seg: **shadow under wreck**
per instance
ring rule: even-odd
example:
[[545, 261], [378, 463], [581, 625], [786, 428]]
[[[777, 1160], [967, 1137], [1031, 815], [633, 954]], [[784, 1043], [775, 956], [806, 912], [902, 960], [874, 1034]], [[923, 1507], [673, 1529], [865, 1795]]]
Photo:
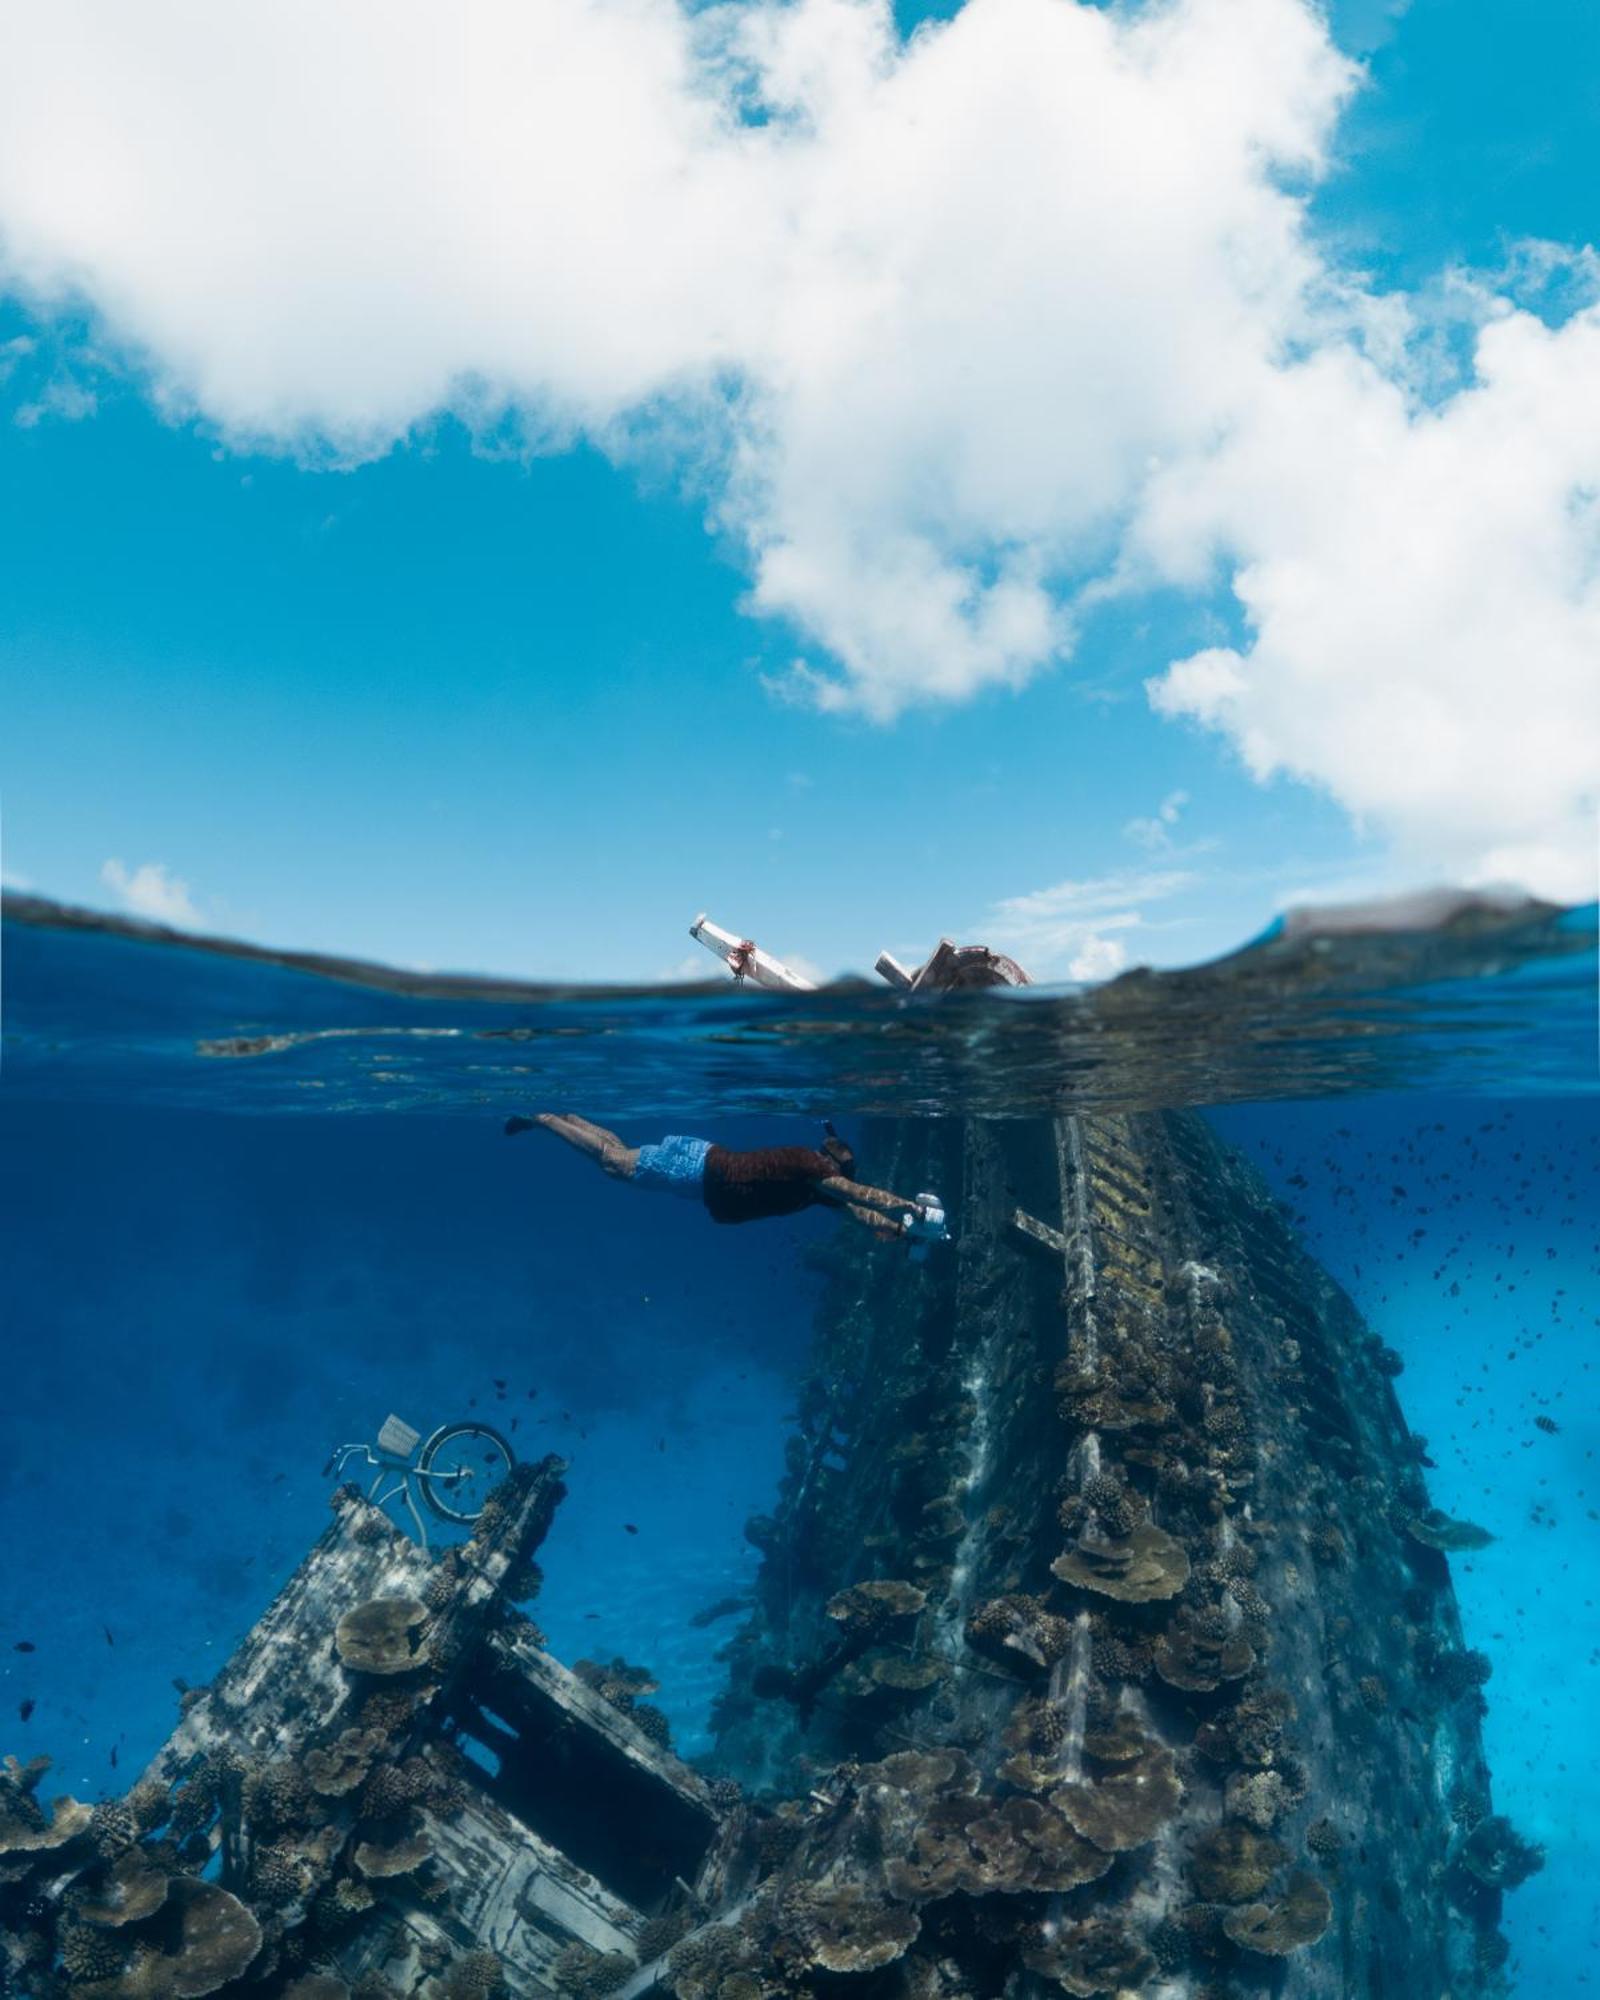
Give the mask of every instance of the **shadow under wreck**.
[[754, 1614], [729, 1646], [713, 1776], [673, 1757], [638, 1670], [556, 1662], [524, 1612], [567, 1469], [558, 1458], [518, 1470], [491, 1500], [469, 1544], [432, 1558], [347, 1487], [317, 1547], [125, 1799], [42, 1806], [39, 1769], [10, 1763], [0, 1782], [0, 1991], [52, 2000], [184, 2000], [213, 1993], [301, 2000], [460, 2000], [490, 1994], [741, 2000], [781, 1996], [1282, 1996], [1494, 1995], [1503, 1989], [1499, 1901], [1540, 1859], [1492, 1809], [1479, 1731], [1486, 1662], [1463, 1647], [1446, 1556], [1472, 1530], [1430, 1511], [1420, 1459], [1393, 1392], [1397, 1361], [1294, 1239], [1262, 1185], [1193, 1114], [885, 1127], [875, 1137], [892, 1184], [959, 1190], [960, 1241], [920, 1266], [841, 1234], [776, 1510], [748, 1526], [764, 1557]]

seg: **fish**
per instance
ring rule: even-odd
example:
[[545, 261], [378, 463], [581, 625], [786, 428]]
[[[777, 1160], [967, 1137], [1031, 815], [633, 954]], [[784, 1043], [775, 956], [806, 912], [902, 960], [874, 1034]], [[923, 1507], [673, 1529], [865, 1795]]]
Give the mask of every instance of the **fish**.
[[35, 1711], [36, 1703], [33, 1698], [27, 1697], [20, 1702], [18, 1710], [19, 1718], [23, 1723], [27, 1723]]
[[624, 1531], [631, 1535], [637, 1535], [639, 1531], [637, 1525], [630, 1523], [623, 1523]]
[[35, 1643], [25, 1639], [15, 1642], [14, 1649], [17, 1653], [30, 1654], [37, 1650]]
[[109, 1626], [103, 1625], [102, 1629], [106, 1644], [110, 1647], [114, 1647], [115, 1643], [114, 1636]]
[[116, 1745], [112, 1745], [109, 1754], [109, 1760], [111, 1768], [116, 1769], [119, 1761], [118, 1749]]

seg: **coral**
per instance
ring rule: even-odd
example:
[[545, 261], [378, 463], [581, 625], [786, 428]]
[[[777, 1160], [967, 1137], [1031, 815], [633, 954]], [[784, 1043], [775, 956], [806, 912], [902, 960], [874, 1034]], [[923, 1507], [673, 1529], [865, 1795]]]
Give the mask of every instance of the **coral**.
[[1522, 1837], [1504, 1815], [1492, 1815], [1478, 1821], [1463, 1842], [1458, 1855], [1462, 1867], [1481, 1884], [1494, 1889], [1510, 1889], [1518, 1886], [1543, 1868], [1545, 1859], [1543, 1847]]
[[1091, 1663], [1097, 1675], [1107, 1681], [1139, 1681], [1147, 1678], [1153, 1669], [1153, 1643], [1141, 1635], [1119, 1633], [1108, 1626], [1096, 1624], [1091, 1643]]
[[640, 1965], [649, 1964], [660, 1958], [682, 1939], [692, 1922], [686, 1911], [679, 1910], [649, 1919], [642, 1926], [634, 1943]]
[[1332, 1568], [1342, 1564], [1346, 1554], [1346, 1545], [1340, 1529], [1333, 1522], [1325, 1522], [1318, 1525], [1311, 1535], [1311, 1547], [1313, 1558], [1319, 1565]]
[[948, 1669], [944, 1663], [933, 1657], [912, 1658], [891, 1653], [877, 1655], [862, 1663], [860, 1670], [863, 1678], [875, 1687], [889, 1692], [910, 1696], [925, 1693], [948, 1677]]
[[326, 1974], [312, 1973], [295, 1980], [283, 1993], [282, 2000], [351, 2000], [350, 1989], [343, 1980]]
[[464, 1573], [464, 1567], [458, 1550], [450, 1547], [441, 1554], [424, 1588], [423, 1599], [428, 1609], [434, 1612], [442, 1611], [453, 1601]]
[[1415, 1541], [1431, 1549], [1448, 1553], [1473, 1551], [1488, 1547], [1495, 1539], [1492, 1533], [1475, 1524], [1452, 1518], [1436, 1509], [1429, 1509], [1405, 1519], [1405, 1532]]
[[1131, 1710], [1120, 1709], [1092, 1715], [1086, 1725], [1082, 1746], [1086, 1756], [1100, 1763], [1113, 1765], [1129, 1763], [1145, 1755], [1151, 1747], [1153, 1741]]
[[399, 1761], [379, 1764], [371, 1771], [362, 1788], [357, 1808], [363, 1817], [382, 1818], [401, 1811], [428, 1798], [435, 1785], [433, 1773], [425, 1760], [418, 1756]]
[[1380, 1713], [1388, 1706], [1388, 1687], [1386, 1681], [1379, 1675], [1366, 1675], [1358, 1682], [1358, 1692], [1363, 1703], [1371, 1713]]
[[125, 1804], [135, 1820], [139, 1834], [148, 1834], [165, 1824], [171, 1809], [170, 1787], [156, 1779], [143, 1779], [126, 1794]]
[[1068, 1621], [1049, 1612], [1036, 1597], [1012, 1594], [979, 1602], [967, 1619], [965, 1634], [969, 1646], [1014, 1666], [1023, 1661], [1045, 1670], [1066, 1652], [1072, 1632]]
[[861, 1785], [882, 1784], [897, 1790], [926, 1796], [949, 1792], [976, 1793], [979, 1783], [978, 1772], [970, 1760], [959, 1751], [951, 1748], [941, 1748], [936, 1750], [895, 1752], [878, 1763], [859, 1767], [858, 1781]]
[[1291, 1774], [1279, 1767], [1260, 1770], [1235, 1772], [1229, 1776], [1225, 1787], [1224, 1810], [1229, 1820], [1238, 1820], [1265, 1832], [1297, 1804], [1303, 1795], [1303, 1788]]
[[1024, 1700], [1015, 1707], [1002, 1739], [1012, 1754], [1000, 1765], [1000, 1776], [1022, 1790], [1046, 1791], [1061, 1777], [1059, 1752], [1066, 1736], [1066, 1720], [1061, 1704], [1046, 1698]]
[[634, 1961], [623, 1954], [601, 1952], [576, 1940], [561, 1951], [552, 1962], [550, 1970], [557, 1991], [568, 2000], [602, 2000], [627, 1981], [634, 1968]]
[[1023, 1947], [1021, 1958], [1028, 1969], [1055, 1982], [1066, 1993], [1084, 2000], [1096, 1995], [1138, 1991], [1157, 1969], [1157, 1960], [1115, 1922], [1101, 1919], [1061, 1926], [1053, 1934]]
[[1324, 1859], [1330, 1859], [1342, 1850], [1343, 1842], [1333, 1822], [1323, 1816], [1311, 1824], [1306, 1833], [1306, 1846], [1310, 1852]]
[[1075, 1782], [1050, 1793], [1050, 1804], [1063, 1813], [1076, 1831], [1109, 1853], [1121, 1852], [1148, 1843], [1175, 1813], [1183, 1795], [1172, 1752], [1154, 1744], [1138, 1759], [1113, 1765], [1105, 1775], [1092, 1782]]
[[659, 1747], [665, 1749], [670, 1747], [670, 1722], [665, 1712], [655, 1705], [641, 1702], [635, 1705], [631, 1713], [631, 1719], [637, 1728]]
[[383, 1676], [406, 1673], [426, 1663], [421, 1634], [429, 1615], [427, 1606], [414, 1598], [396, 1597], [370, 1600], [342, 1616], [335, 1630], [335, 1644], [341, 1662], [348, 1670]]
[[852, 1883], [834, 1887], [806, 1890], [790, 1907], [789, 1914], [810, 1965], [835, 1973], [871, 1972], [900, 1959], [920, 1934], [921, 1921], [915, 1911], [882, 1902]]
[[1198, 1895], [1206, 1902], [1240, 1904], [1259, 1894], [1286, 1856], [1278, 1842], [1240, 1823], [1225, 1823], [1198, 1837], [1189, 1856], [1189, 1873]]
[[1284, 1690], [1261, 1683], [1251, 1683], [1229, 1709], [1203, 1723], [1196, 1734], [1196, 1749], [1215, 1762], [1265, 1766], [1274, 1762], [1287, 1724], [1295, 1713], [1293, 1701]]
[[102, 2000], [202, 2000], [240, 1977], [260, 1952], [263, 1935], [259, 1922], [246, 1905], [224, 1888], [179, 1876], [170, 1883], [169, 1900], [178, 1921], [164, 1927], [160, 1948], [141, 1946], [123, 1973], [100, 1986]]
[[1191, 1564], [1181, 1544], [1147, 1521], [1122, 1539], [1082, 1535], [1075, 1546], [1051, 1563], [1052, 1573], [1061, 1581], [1126, 1603], [1143, 1603], [1177, 1596], [1188, 1582]]
[[324, 1797], [345, 1796], [363, 1783], [374, 1760], [386, 1748], [384, 1735], [376, 1731], [345, 1729], [331, 1744], [309, 1750], [303, 1761], [304, 1774], [312, 1790]]
[[253, 1834], [258, 1836], [305, 1824], [312, 1811], [312, 1801], [305, 1775], [297, 1765], [287, 1760], [277, 1760], [254, 1766], [246, 1775], [243, 1790], [243, 1812]]
[[727, 1776], [719, 1776], [708, 1779], [706, 1789], [711, 1802], [721, 1813], [731, 1811], [741, 1803], [743, 1798], [743, 1789], [737, 1780]]
[[1486, 1655], [1478, 1649], [1458, 1650], [1449, 1647], [1426, 1635], [1418, 1644], [1417, 1659], [1423, 1678], [1447, 1702], [1454, 1702], [1482, 1687], [1492, 1676], [1492, 1664]]
[[280, 1908], [297, 1900], [309, 1885], [309, 1876], [298, 1851], [284, 1843], [258, 1848], [253, 1857], [250, 1874], [251, 1895], [254, 1901], [269, 1908]]
[[933, 1799], [918, 1824], [906, 1858], [889, 1862], [885, 1875], [892, 1893], [908, 1901], [931, 1901], [959, 1891], [972, 1895], [1064, 1890], [1098, 1878], [1110, 1868], [1112, 1856], [1080, 1836], [1058, 1810], [1032, 1798], [1012, 1798], [997, 1806], [990, 1798], [946, 1795]]
[[388, 1737], [408, 1728], [416, 1714], [419, 1704], [418, 1691], [408, 1687], [390, 1687], [376, 1690], [367, 1696], [360, 1706], [357, 1723], [360, 1728], [380, 1731]]
[[139, 1921], [157, 1911], [168, 1900], [169, 1870], [159, 1865], [142, 1847], [127, 1848], [96, 1885], [77, 1899], [77, 1913], [84, 1922], [104, 1928], [114, 1928]]
[[66, 1796], [55, 1801], [48, 1820], [31, 1796], [31, 1789], [7, 1779], [0, 1786], [0, 1854], [44, 1851], [59, 1848], [90, 1827], [93, 1809]]
[[1235, 1944], [1259, 1954], [1279, 1957], [1316, 1942], [1325, 1932], [1333, 1914], [1327, 1890], [1314, 1876], [1299, 1870], [1291, 1875], [1284, 1894], [1271, 1904], [1255, 1903], [1229, 1910], [1223, 1920], [1224, 1933]]
[[926, 1606], [926, 1593], [908, 1582], [896, 1580], [874, 1580], [855, 1584], [833, 1596], [825, 1607], [827, 1615], [838, 1623], [847, 1634], [876, 1637], [903, 1620], [917, 1616]]
[[631, 1665], [621, 1658], [615, 1658], [608, 1665], [582, 1658], [573, 1664], [576, 1676], [614, 1707], [631, 1714], [643, 1697], [658, 1691], [659, 1683], [648, 1669]]
[[134, 1844], [138, 1837], [139, 1827], [137, 1817], [127, 1802], [122, 1800], [105, 1800], [96, 1804], [92, 1811], [88, 1831], [90, 1842], [99, 1856], [106, 1860], [114, 1860]]
[[1229, 1630], [1226, 1619], [1180, 1609], [1155, 1640], [1153, 1657], [1156, 1674], [1170, 1686], [1188, 1692], [1214, 1692], [1225, 1680], [1243, 1678], [1255, 1665], [1255, 1652], [1246, 1640]]
[[412, 1831], [387, 1844], [369, 1841], [359, 1843], [354, 1850], [353, 1861], [357, 1870], [368, 1879], [383, 1879], [412, 1874], [431, 1857], [433, 1850], [426, 1834], [420, 1831]]
[[503, 1971], [500, 1961], [492, 1952], [479, 1950], [470, 1952], [455, 1960], [441, 1977], [430, 1982], [425, 1991], [428, 2000], [489, 2000], [505, 1991]]
[[668, 1969], [673, 1991], [680, 2000], [711, 2000], [725, 1976], [738, 1971], [746, 1958], [746, 1943], [737, 1928], [729, 1924], [703, 1928], [686, 1939], [672, 1951]]
[[102, 1931], [85, 1925], [68, 1923], [62, 1927], [59, 1946], [63, 1969], [73, 1980], [83, 1982], [115, 1978], [124, 1970], [125, 1948]]

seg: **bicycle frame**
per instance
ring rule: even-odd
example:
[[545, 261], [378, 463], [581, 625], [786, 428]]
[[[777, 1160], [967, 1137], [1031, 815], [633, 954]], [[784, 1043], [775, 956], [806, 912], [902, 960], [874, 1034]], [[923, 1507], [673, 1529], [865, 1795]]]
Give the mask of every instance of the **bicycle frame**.
[[[342, 1477], [346, 1463], [353, 1457], [360, 1457], [377, 1470], [367, 1494], [368, 1501], [377, 1506], [385, 1506], [403, 1494], [407, 1508], [415, 1525], [420, 1545], [426, 1550], [430, 1544], [427, 1529], [412, 1483], [427, 1480], [447, 1484], [450, 1477], [425, 1471], [410, 1460], [363, 1444], [350, 1444], [338, 1448], [331, 1461], [334, 1477]], [[385, 1479], [392, 1479], [394, 1483], [385, 1489]]]

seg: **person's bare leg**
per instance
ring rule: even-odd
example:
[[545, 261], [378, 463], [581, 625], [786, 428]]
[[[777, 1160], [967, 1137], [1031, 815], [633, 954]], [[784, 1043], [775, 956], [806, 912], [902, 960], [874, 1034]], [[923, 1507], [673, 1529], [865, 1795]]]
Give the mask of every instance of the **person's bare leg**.
[[607, 1129], [583, 1118], [569, 1114], [542, 1113], [536, 1115], [532, 1122], [551, 1132], [594, 1161], [611, 1177], [631, 1180], [637, 1164], [638, 1150], [627, 1146], [618, 1136]]

